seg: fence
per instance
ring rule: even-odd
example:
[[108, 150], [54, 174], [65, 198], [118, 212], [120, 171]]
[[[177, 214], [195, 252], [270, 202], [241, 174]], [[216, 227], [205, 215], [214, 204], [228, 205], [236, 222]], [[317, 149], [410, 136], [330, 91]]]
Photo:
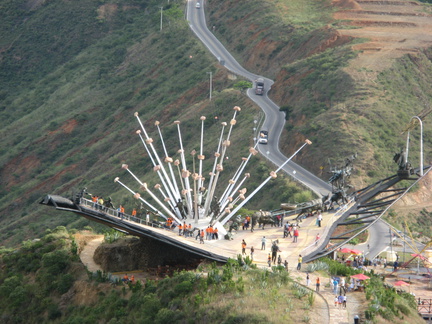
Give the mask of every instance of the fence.
[[80, 206], [85, 206], [90, 208], [96, 211], [100, 211], [111, 216], [119, 218], [123, 220], [125, 220], [156, 228], [165, 228], [161, 223], [151, 222], [147, 222], [147, 221], [137, 217], [135, 217], [131, 215], [123, 213], [120, 213], [118, 210], [101, 205], [90, 200], [89, 199], [81, 198], [80, 201]]

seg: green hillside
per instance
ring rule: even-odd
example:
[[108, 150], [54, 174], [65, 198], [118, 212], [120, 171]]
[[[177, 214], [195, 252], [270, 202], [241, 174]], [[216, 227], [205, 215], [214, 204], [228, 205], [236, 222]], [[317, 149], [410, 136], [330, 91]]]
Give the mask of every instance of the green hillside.
[[[329, 317], [327, 307], [335, 307], [326, 304], [308, 288], [298, 283], [298, 274], [281, 266], [260, 270], [247, 259], [231, 260], [223, 266], [203, 263], [196, 271], [173, 272], [170, 276], [141, 280], [136, 279], [134, 283], [123, 283], [119, 275], [88, 271], [77, 255], [80, 243], [75, 238], [74, 231], [68, 231], [63, 227], [57, 227], [39, 239], [25, 242], [19, 249], [0, 249], [0, 296], [2, 301], [0, 311], [2, 323], [136, 323], [271, 323], [317, 323]], [[370, 305], [362, 317], [381, 324], [391, 320], [395, 323], [423, 323], [416, 311], [417, 305], [413, 296], [407, 293], [399, 294], [393, 289], [385, 288], [379, 275], [374, 274], [373, 270], [367, 273], [371, 278], [371, 283], [367, 288], [365, 304]], [[328, 259], [311, 266], [311, 273], [324, 279], [330, 274], [349, 276], [359, 272]]]
[[[238, 161], [252, 143], [254, 120], [262, 120], [259, 110], [235, 86], [237, 80], [219, 65], [192, 33], [184, 19], [184, 3], [173, 1], [165, 4], [163, 10], [163, 30], [160, 31], [160, 4], [150, 1], [81, 2], [1, 1], [0, 73], [1, 144], [0, 149], [0, 241], [7, 245], [21, 242], [55, 225], [88, 225], [85, 220], [41, 208], [35, 204], [47, 193], [69, 195], [85, 186], [92, 193], [113, 198], [115, 204], [123, 204], [131, 211], [135, 201], [112, 181], [116, 176], [125, 177], [120, 164], [127, 163], [145, 181], [154, 184], [154, 173], [148, 172], [150, 164], [134, 131], [139, 127], [133, 115], [137, 111], [153, 137], [157, 137], [154, 121], [160, 121], [168, 147], [175, 152], [178, 145], [173, 121], [180, 120], [187, 152], [197, 148], [199, 139], [196, 135], [200, 116], [206, 115], [206, 156], [211, 156], [220, 130], [219, 121], [230, 121], [233, 106], [241, 106], [229, 158]], [[358, 56], [351, 46], [363, 40], [337, 36], [336, 28], [348, 27], [332, 18], [335, 8], [325, 1], [299, 2], [218, 1], [212, 0], [207, 4], [208, 24], [215, 26], [215, 33], [247, 68], [276, 79], [270, 95], [286, 114], [288, 122], [280, 144], [289, 156], [306, 137], [315, 142], [295, 160], [326, 179], [328, 169], [356, 151], [359, 155], [352, 179], [356, 189], [396, 171], [392, 157], [404, 144], [405, 138], [399, 134], [409, 118], [425, 108], [432, 98], [431, 81], [432, 69], [430, 48], [396, 59], [391, 67], [377, 74], [373, 82], [364, 83], [353, 80], [350, 63]], [[247, 208], [275, 209], [282, 202], [302, 202], [312, 197], [281, 176], [258, 195]], [[255, 157], [249, 168], [257, 171], [252, 175], [250, 188], [255, 188], [273, 167]], [[425, 161], [431, 156], [430, 129], [425, 119]], [[208, 100], [208, 72], [213, 72], [213, 101]], [[412, 146], [418, 145], [419, 132], [412, 134]], [[418, 165], [418, 155], [412, 155], [412, 164]], [[369, 71], [359, 65], [357, 73]], [[222, 182], [230, 177], [226, 173]]]
[[[394, 60], [383, 58], [382, 65], [389, 63], [390, 68], [378, 70], [363, 66], [351, 66], [351, 62], [361, 53], [353, 50], [353, 45], [370, 41], [365, 39], [342, 36], [336, 29], [356, 29], [346, 21], [334, 19], [332, 15], [338, 10], [359, 9], [355, 7], [336, 7], [335, 2], [325, 1], [249, 1], [235, 0], [217, 1], [211, 0], [208, 12], [209, 25], [215, 25], [215, 32], [221, 40], [248, 69], [259, 72], [276, 80], [269, 95], [286, 113], [286, 131], [282, 145], [287, 154], [294, 151], [297, 143], [306, 137], [311, 139], [316, 145], [311, 146], [306, 154], [300, 154], [297, 160], [318, 175], [324, 166], [324, 172], [329, 170], [329, 158], [333, 166], [343, 162], [346, 157], [357, 151], [356, 171], [351, 178], [358, 188], [396, 172], [397, 167], [391, 159], [404, 145], [407, 138], [401, 132], [412, 117], [431, 105], [432, 91], [431, 87], [432, 57], [432, 48], [419, 48], [411, 53]], [[431, 154], [430, 117], [424, 121], [425, 157], [429, 162]], [[418, 150], [420, 131], [413, 131], [411, 145]], [[419, 166], [419, 154], [411, 154], [412, 165]], [[419, 12], [431, 13], [431, 7], [426, 5]]]
[[[0, 243], [7, 245], [19, 243], [58, 225], [81, 227], [89, 224], [85, 219], [52, 211], [36, 204], [45, 194], [52, 193], [70, 196], [85, 186], [90, 193], [112, 197], [115, 205], [124, 204], [130, 212], [137, 202], [113, 180], [116, 176], [124, 177], [126, 183], [131, 180], [120, 167], [126, 162], [134, 172], [152, 185], [157, 183], [144, 149], [135, 131], [140, 127], [133, 114], [137, 111], [151, 136], [158, 138], [154, 122], [160, 121], [166, 145], [174, 157], [179, 145], [173, 121], [180, 120], [186, 153], [199, 148], [199, 138], [200, 116], [207, 116], [205, 154], [210, 157], [216, 149], [222, 121], [229, 122], [233, 115], [233, 106], [242, 107], [233, 131], [232, 146], [227, 153], [231, 161], [240, 161], [241, 156], [247, 156], [249, 146], [253, 144], [254, 119], [261, 120], [259, 110], [234, 86], [239, 80], [228, 75], [191, 32], [183, 17], [183, 3], [172, 1], [163, 8], [163, 31], [160, 31], [160, 11], [158, 3], [150, 1], [118, 1], [111, 3], [89, 1], [71, 2], [28, 2], [0, 1], [2, 23], [0, 50], [1, 127], [0, 166]], [[281, 176], [256, 198], [259, 204], [251, 202], [249, 208], [276, 209], [281, 202], [306, 201], [312, 197]], [[248, 171], [252, 173], [248, 187], [253, 189], [267, 176], [272, 167], [257, 156], [253, 158]], [[213, 99], [208, 101], [208, 71], [213, 72]], [[220, 183], [226, 182], [240, 162], [230, 165]], [[281, 199], [267, 199], [277, 196]]]

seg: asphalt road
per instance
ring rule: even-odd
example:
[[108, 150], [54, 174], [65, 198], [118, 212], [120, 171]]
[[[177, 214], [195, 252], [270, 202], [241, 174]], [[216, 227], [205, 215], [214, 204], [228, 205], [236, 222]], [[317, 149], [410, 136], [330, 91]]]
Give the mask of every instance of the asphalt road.
[[[268, 145], [260, 144], [258, 148], [261, 154], [277, 166], [281, 165], [288, 159], [279, 151], [279, 141], [285, 122], [285, 114], [279, 110], [279, 107], [267, 96], [273, 84], [273, 80], [255, 74], [245, 70], [225, 48], [207, 27], [205, 19], [204, 10], [206, 5], [205, 1], [200, 1], [201, 5], [200, 9], [195, 8], [196, 0], [188, 0], [187, 19], [192, 30], [201, 41], [218, 60], [223, 65], [234, 74], [241, 76], [253, 82], [259, 77], [263, 78], [265, 82], [265, 92], [262, 96], [256, 95], [254, 89], [248, 89], [247, 94], [263, 111], [265, 115], [265, 119], [261, 129], [269, 131]], [[319, 197], [331, 191], [331, 187], [328, 183], [324, 181], [294, 162], [290, 161], [285, 166], [283, 170], [292, 177], [316, 193]], [[358, 248], [369, 254], [369, 258], [377, 255], [389, 246], [390, 239], [389, 228], [387, 224], [380, 220], [369, 229], [370, 232], [369, 241], [370, 250], [367, 250], [367, 244]]]
[[[265, 84], [265, 93], [261, 96], [255, 94], [253, 88], [247, 91], [248, 96], [262, 109], [265, 115], [265, 119], [260, 129], [269, 130], [269, 139], [268, 144], [259, 144], [258, 149], [260, 153], [277, 166], [282, 165], [288, 158], [283, 155], [279, 149], [279, 141], [285, 122], [285, 114], [279, 110], [279, 108], [268, 96], [273, 80], [260, 76], [245, 70], [225, 48], [207, 27], [205, 19], [204, 11], [206, 3], [202, 1], [200, 10], [195, 8], [196, 0], [189, 0], [188, 3], [187, 17], [190, 27], [201, 41], [218, 60], [223, 65], [234, 74], [241, 76], [253, 82], [259, 77], [263, 77]], [[328, 183], [324, 181], [294, 162], [289, 161], [282, 170], [317, 194], [320, 197], [331, 191], [331, 187]]]

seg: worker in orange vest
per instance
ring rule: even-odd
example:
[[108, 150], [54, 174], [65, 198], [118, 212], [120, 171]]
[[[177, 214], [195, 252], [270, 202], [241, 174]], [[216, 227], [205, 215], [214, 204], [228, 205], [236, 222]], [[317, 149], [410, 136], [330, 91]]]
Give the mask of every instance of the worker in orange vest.
[[214, 239], [218, 240], [218, 229], [215, 227], [213, 231], [213, 235]]
[[190, 223], [188, 226], [188, 235], [192, 237], [192, 226]]
[[200, 244], [204, 244], [204, 230], [201, 230], [200, 237]]
[[179, 225], [179, 234], [177, 235], [181, 235], [182, 233], [182, 231], [183, 227], [181, 223]]
[[131, 214], [133, 217], [136, 217], [137, 213], [136, 209], [134, 207]]
[[92, 196], [93, 208], [96, 208], [96, 205], [98, 200], [98, 196]]

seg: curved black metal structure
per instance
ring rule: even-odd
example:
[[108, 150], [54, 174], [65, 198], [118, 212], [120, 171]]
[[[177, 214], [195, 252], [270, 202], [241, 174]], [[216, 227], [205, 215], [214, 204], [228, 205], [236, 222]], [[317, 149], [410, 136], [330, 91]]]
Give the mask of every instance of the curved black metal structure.
[[[351, 240], [366, 230], [379, 220], [388, 210], [394, 204], [401, 198], [431, 170], [431, 166], [423, 168], [426, 170], [423, 176], [419, 176], [419, 168], [410, 173], [402, 172], [379, 181], [360, 190], [353, 193], [350, 197], [354, 204], [347, 204], [348, 208], [331, 226], [327, 236], [322, 240], [320, 245], [312, 252], [306, 255], [303, 259], [305, 262], [309, 262], [332, 253]], [[350, 225], [362, 225], [338, 235], [333, 235], [339, 226]], [[397, 183], [404, 180], [412, 183], [408, 187], [394, 188]], [[328, 246], [331, 240], [338, 242]]]
[[39, 202], [41, 204], [54, 207], [58, 210], [72, 212], [82, 216], [88, 219], [108, 226], [112, 228], [128, 234], [140, 237], [147, 237], [182, 249], [203, 258], [223, 263], [228, 261], [227, 257], [217, 254], [186, 244], [180, 240], [160, 233], [154, 230], [153, 227], [140, 223], [141, 220], [128, 215], [120, 216], [115, 210], [103, 207], [99, 208], [101, 209], [89, 207], [93, 203], [85, 204], [88, 200], [81, 198], [74, 202], [70, 199], [56, 195], [48, 195]]

